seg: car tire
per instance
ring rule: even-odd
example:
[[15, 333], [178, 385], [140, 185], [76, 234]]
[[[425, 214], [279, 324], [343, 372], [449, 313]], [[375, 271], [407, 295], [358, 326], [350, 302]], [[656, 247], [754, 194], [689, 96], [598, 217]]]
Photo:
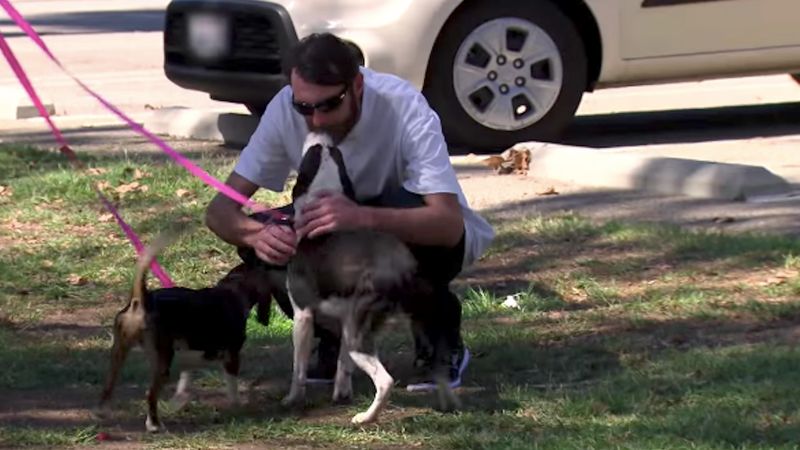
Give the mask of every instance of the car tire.
[[555, 140], [573, 118], [587, 85], [587, 58], [583, 42], [572, 21], [548, 0], [530, 0], [523, 2], [501, 0], [476, 4], [456, 12], [441, 30], [430, 59], [423, 92], [431, 105], [439, 114], [444, 132], [450, 145], [489, 149], [506, 148], [518, 142], [534, 140], [547, 141]]

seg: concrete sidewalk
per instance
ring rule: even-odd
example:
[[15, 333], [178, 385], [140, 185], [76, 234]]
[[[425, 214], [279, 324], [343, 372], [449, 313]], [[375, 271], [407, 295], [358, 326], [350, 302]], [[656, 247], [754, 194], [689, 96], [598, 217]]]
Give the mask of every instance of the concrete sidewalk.
[[[668, 195], [677, 195], [725, 200], [749, 200], [789, 198], [795, 195], [793, 184], [800, 185], [800, 152], [796, 151], [800, 140], [800, 135], [779, 138], [767, 153], [756, 149], [764, 144], [759, 139], [678, 144], [650, 145], [604, 149], [531, 142], [518, 144], [515, 148], [530, 150], [532, 159], [528, 176], [580, 186], [607, 189], [633, 190]], [[242, 148], [259, 122], [254, 116], [224, 111], [202, 111], [185, 108], [166, 108], [138, 114], [134, 118], [152, 132], [169, 137], [222, 142], [233, 148]], [[39, 133], [48, 131], [42, 119], [0, 121], [0, 142], [30, 133]], [[120, 120], [110, 116], [81, 117], [77, 116], [56, 117], [57, 126], [68, 129], [122, 125]], [[452, 156], [453, 164], [460, 168], [485, 167], [481, 161], [485, 156]]]

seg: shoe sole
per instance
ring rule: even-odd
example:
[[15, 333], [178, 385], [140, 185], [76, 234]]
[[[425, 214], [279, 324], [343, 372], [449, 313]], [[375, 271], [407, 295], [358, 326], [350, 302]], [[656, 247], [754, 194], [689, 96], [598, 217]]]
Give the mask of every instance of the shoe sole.
[[[464, 346], [464, 356], [459, 367], [457, 379], [452, 380], [449, 384], [449, 388], [454, 389], [460, 387], [462, 383], [462, 376], [466, 369], [470, 361], [470, 351]], [[422, 383], [410, 384], [405, 388], [409, 392], [429, 392], [437, 390], [439, 386], [434, 382], [424, 382]]]

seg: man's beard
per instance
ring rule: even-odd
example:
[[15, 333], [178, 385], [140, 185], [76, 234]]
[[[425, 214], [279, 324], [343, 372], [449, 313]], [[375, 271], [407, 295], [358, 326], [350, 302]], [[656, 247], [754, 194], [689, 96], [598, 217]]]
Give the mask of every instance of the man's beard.
[[350, 114], [347, 120], [343, 123], [335, 125], [316, 127], [309, 124], [310, 131], [319, 132], [323, 132], [329, 135], [333, 140], [337, 144], [341, 143], [347, 135], [354, 127], [359, 118], [360, 109], [358, 103], [354, 98], [350, 103]]

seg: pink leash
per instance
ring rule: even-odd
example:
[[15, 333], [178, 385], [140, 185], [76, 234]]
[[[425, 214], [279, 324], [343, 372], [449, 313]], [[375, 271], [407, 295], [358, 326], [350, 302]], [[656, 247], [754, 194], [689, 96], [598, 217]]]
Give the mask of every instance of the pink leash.
[[122, 112], [88, 87], [76, 77], [69, 72], [52, 53], [33, 28], [11, 4], [9, 0], [0, 0], [0, 3], [14, 21], [48, 56], [56, 64], [88, 93], [96, 99], [105, 107], [121, 119], [132, 129], [148, 139], [179, 164], [185, 168], [193, 175], [199, 178], [205, 183], [240, 204], [251, 209], [266, 212], [281, 220], [286, 220], [287, 216], [277, 211], [259, 205], [224, 183], [215, 178], [173, 149], [165, 142], [135, 122]]
[[[61, 146], [59, 150], [67, 156], [75, 169], [82, 169], [84, 166], [59, 130], [52, 121], [50, 116], [40, 99], [21, 65], [0, 32], [0, 49], [9, 63], [12, 69], [33, 102], [40, 114], [44, 118], [58, 142]], [[144, 245], [129, 225], [123, 219], [117, 210], [95, 185], [92, 187], [107, 210], [111, 213], [136, 250], [140, 255], [144, 249]], [[175, 285], [170, 278], [154, 259], [151, 264], [151, 269], [163, 287], [171, 287]]]
[[[0, 34], [0, 49], [37, 109], [40, 115], [44, 118], [61, 147], [59, 149], [70, 161], [75, 169], [82, 169], [84, 166], [70, 146], [58, 128], [56, 127], [22, 67], [1, 32]], [[94, 184], [94, 190], [107, 210], [111, 213], [120, 227], [131, 242], [139, 255], [144, 249], [144, 245], [132, 229], [124, 220], [118, 211]], [[151, 264], [151, 269], [163, 287], [171, 287], [175, 285], [155, 259]]]
[[[205, 183], [240, 204], [253, 210], [269, 213], [279, 220], [290, 220], [289, 216], [272, 209], [266, 208], [251, 200], [215, 178], [173, 149], [165, 142], [135, 122], [117, 108], [92, 90], [67, 70], [53, 54], [33, 28], [13, 6], [9, 0], [0, 0], [0, 4], [19, 27], [39, 46], [41, 50], [83, 89], [97, 100], [105, 107], [121, 119], [132, 129], [147, 138], [174, 160]], [[56, 139], [61, 146], [59, 150], [66, 155], [76, 168], [84, 167], [59, 130], [52, 121], [21, 65], [0, 32], [0, 48], [42, 117], [44, 118]], [[132, 229], [124, 220], [108, 199], [93, 185], [95, 191], [104, 205], [114, 217], [139, 254], [143, 251], [144, 247], [141, 241]], [[154, 259], [151, 268], [165, 288], [175, 285]]]

